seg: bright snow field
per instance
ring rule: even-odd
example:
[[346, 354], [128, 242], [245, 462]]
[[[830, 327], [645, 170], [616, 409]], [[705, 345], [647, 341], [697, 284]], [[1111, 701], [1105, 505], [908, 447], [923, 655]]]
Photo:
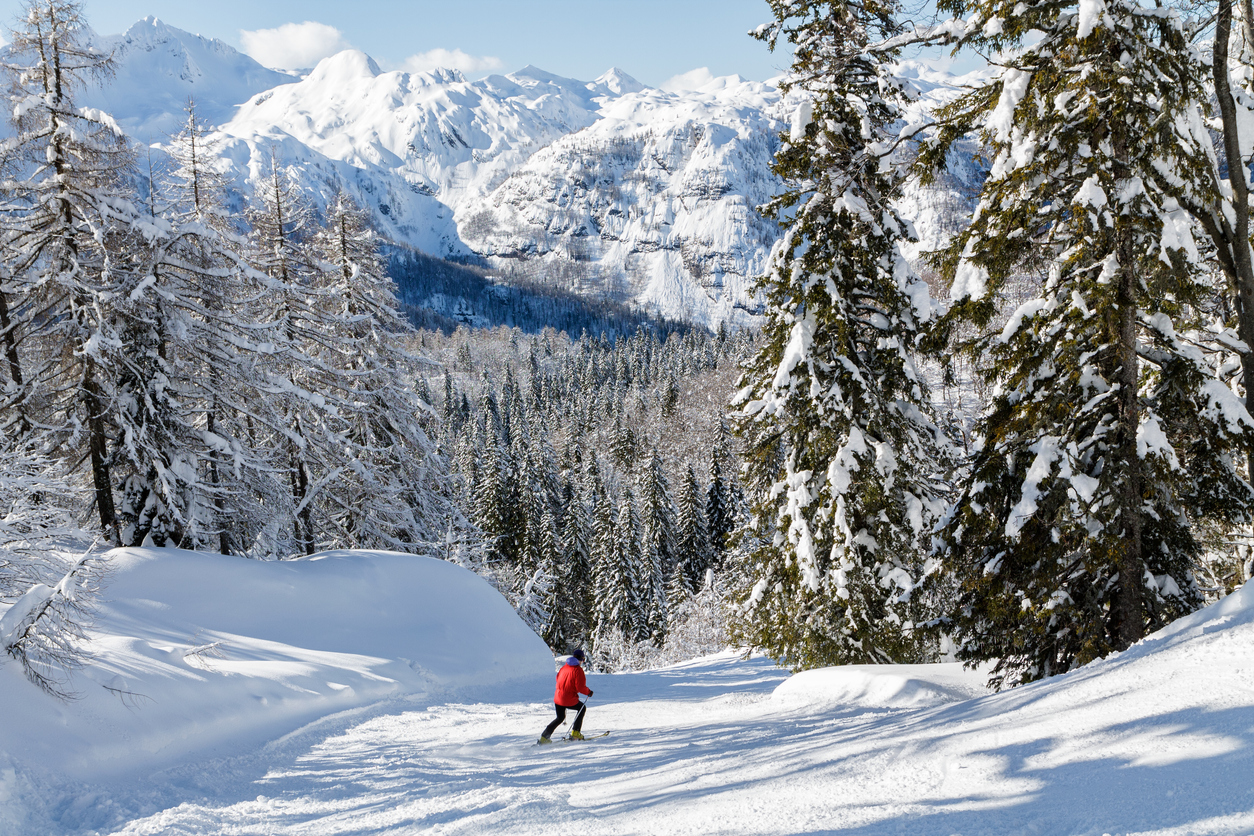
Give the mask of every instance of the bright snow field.
[[[83, 677], [85, 699], [57, 707], [27, 687], [11, 663], [0, 674], [5, 720], [0, 732], [0, 833], [169, 834], [780, 834], [817, 833], [940, 836], [988, 834], [1248, 834], [1254, 831], [1254, 790], [1250, 743], [1254, 722], [1254, 593], [1247, 589], [1150, 637], [1128, 652], [1062, 676], [1000, 694], [987, 694], [978, 675], [954, 665], [852, 667], [788, 676], [765, 659], [722, 655], [646, 673], [588, 676], [594, 695], [584, 730], [613, 730], [604, 740], [539, 747], [533, 741], [551, 715], [552, 665], [545, 649], [486, 584], [452, 565], [394, 555], [338, 553], [316, 560], [266, 565], [155, 549], [123, 553], [93, 637], [98, 655]], [[118, 699], [94, 684], [112, 676], [146, 699]], [[224, 656], [188, 659], [186, 649], [219, 639]]]

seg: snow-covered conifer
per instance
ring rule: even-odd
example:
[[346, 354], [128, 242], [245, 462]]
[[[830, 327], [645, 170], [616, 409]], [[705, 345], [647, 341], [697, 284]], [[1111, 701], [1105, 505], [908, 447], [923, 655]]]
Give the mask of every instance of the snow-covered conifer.
[[638, 490], [640, 494], [640, 549], [638, 558], [641, 600], [651, 639], [659, 646], [664, 642], [666, 629], [666, 583], [677, 561], [674, 504], [658, 451], [654, 449], [638, 478]]
[[585, 638], [591, 635], [594, 609], [594, 579], [591, 526], [584, 496], [568, 475], [564, 475], [559, 554], [566, 583], [563, 598], [564, 613], [567, 617], [569, 638], [574, 639]]
[[966, 349], [988, 357], [996, 393], [983, 419], [970, 474], [942, 531], [942, 560], [960, 587], [951, 620], [964, 660], [996, 660], [993, 683], [1011, 684], [1045, 677], [1129, 646], [1149, 631], [1196, 607], [1200, 599], [1190, 570], [1199, 548], [1193, 525], [1201, 520], [1247, 520], [1254, 496], [1231, 457], [1254, 438], [1254, 422], [1201, 350], [1213, 338], [1199, 314], [1198, 250], [1179, 200], [1209, 162], [1209, 139], [1198, 109], [1202, 91], [1176, 14], [1127, 0], [1078, 4], [998, 2], [970, 3], [969, 45], [1009, 56], [997, 79], [958, 100], [941, 115], [946, 122], [929, 159], [937, 160], [955, 136], [978, 128], [994, 159], [971, 225], [944, 254], [943, 269], [952, 282], [952, 317], [988, 326], [1009, 278], [1035, 264], [1049, 270], [1040, 296], [1019, 306], [1002, 329], [983, 328]]
[[711, 560], [716, 564], [721, 564], [722, 559], [729, 546], [729, 540], [734, 529], [736, 518], [730, 482], [724, 473], [725, 453], [716, 446], [711, 451], [709, 468], [710, 480], [704, 511], [711, 550]]
[[697, 591], [712, 563], [709, 537], [704, 509], [706, 498], [690, 464], [686, 470], [677, 505], [676, 529], [677, 549], [674, 574], [680, 578], [685, 589], [691, 594]]
[[343, 192], [330, 203], [324, 224], [313, 234], [309, 248], [313, 269], [311, 294], [321, 332], [301, 352], [321, 371], [316, 391], [334, 412], [326, 421], [331, 436], [327, 447], [342, 459], [334, 464], [339, 476], [327, 480], [318, 497], [331, 541], [346, 547], [411, 550], [421, 543], [433, 541], [450, 511], [445, 467], [420, 422], [430, 409], [410, 384], [417, 361], [408, 348], [413, 329], [398, 312], [394, 285], [385, 272], [377, 239], [364, 212]]
[[922, 575], [939, 457], [927, 395], [912, 357], [922, 328], [932, 313], [926, 285], [911, 271], [899, 248], [912, 234], [892, 204], [901, 182], [889, 159], [905, 93], [893, 73], [894, 51], [871, 48], [900, 32], [897, 3], [858, 4], [836, 0], [770, 0], [775, 19], [754, 33], [774, 49], [782, 38], [796, 48], [790, 72], [782, 86], [795, 103], [794, 120], [774, 163], [787, 188], [767, 211], [786, 225], [761, 285], [769, 301], [760, 354], [750, 363], [737, 399], [752, 479], [767, 486], [750, 500], [760, 547], [750, 555], [752, 587], [740, 591], [739, 637], [749, 645], [766, 649], [791, 667], [917, 659], [926, 652], [913, 623], [921, 617], [914, 590]]

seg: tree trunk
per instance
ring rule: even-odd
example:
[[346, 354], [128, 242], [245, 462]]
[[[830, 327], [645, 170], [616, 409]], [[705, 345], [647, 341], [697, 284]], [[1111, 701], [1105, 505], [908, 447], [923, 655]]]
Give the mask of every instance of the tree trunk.
[[[1137, 352], [1137, 320], [1140, 283], [1134, 266], [1137, 253], [1127, 221], [1115, 218], [1115, 253], [1119, 263], [1116, 346], [1118, 369], [1119, 393], [1117, 443], [1121, 477], [1118, 519], [1121, 523], [1115, 561], [1118, 579], [1111, 605], [1111, 638], [1116, 649], [1121, 651], [1140, 640], [1144, 634], [1145, 616], [1143, 602], [1143, 468], [1138, 452], [1137, 439], [1140, 421], [1139, 386], [1139, 358]], [[1129, 147], [1136, 140], [1128, 135], [1127, 127], [1117, 122], [1110, 126], [1116, 184], [1130, 180]], [[1117, 53], [1111, 56], [1114, 61], [1119, 60]]]
[[[214, 497], [213, 501], [217, 515], [217, 524], [220, 528], [219, 535], [219, 548], [221, 553], [225, 555], [232, 555], [232, 547], [230, 535], [226, 527], [227, 519], [225, 500], [222, 494], [219, 459], [221, 454], [215, 449], [210, 452], [209, 461], [210, 480], [213, 487]], [[206, 426], [208, 433], [215, 434], [215, 414], [217, 406], [216, 396], [206, 416]], [[213, 376], [215, 391], [218, 383], [216, 372]]]
[[12, 322], [7, 293], [0, 291], [0, 326], [3, 336], [5, 358], [8, 367], [9, 377], [15, 388], [16, 400], [8, 404], [16, 409], [17, 413], [16, 417], [5, 421], [6, 429], [14, 425], [19, 437], [24, 437], [29, 433], [31, 426], [26, 416], [26, 406], [23, 402], [26, 396], [23, 373], [17, 346], [17, 340], [14, 323]]
[[107, 434], [100, 388], [94, 377], [94, 369], [89, 363], [82, 386], [84, 405], [88, 413], [87, 417], [91, 464], [96, 503], [102, 530], [117, 546], [121, 545], [112, 490], [107, 445]]
[[[1254, 258], [1251, 254], [1249, 225], [1250, 203], [1245, 161], [1242, 157], [1238, 129], [1237, 107], [1232, 93], [1228, 69], [1233, 15], [1233, 0], [1219, 0], [1212, 57], [1212, 73], [1223, 129], [1223, 140], [1231, 187], [1234, 224], [1230, 230], [1226, 221], [1222, 220], [1220, 225], [1229, 240], [1215, 240], [1216, 245], [1229, 251], [1229, 258], [1220, 260], [1227, 263], [1235, 290], [1238, 335], [1250, 349], [1241, 355], [1241, 360], [1247, 410], [1254, 409]], [[1254, 478], [1254, 449], [1247, 452], [1248, 478]], [[1246, 3], [1242, 8], [1243, 15], [1249, 17], [1250, 11]]]
[[[297, 540], [307, 556], [315, 553], [315, 541], [312, 517], [312, 504], [309, 499], [309, 476], [298, 446], [293, 441], [290, 452], [291, 460], [290, 475], [295, 505], [298, 509], [294, 526]], [[296, 416], [294, 426], [297, 436], [302, 435], [301, 420]]]
[[1140, 640], [1144, 634], [1144, 612], [1142, 594], [1143, 555], [1142, 536], [1143, 474], [1137, 447], [1137, 435], [1140, 417], [1138, 388], [1139, 360], [1136, 350], [1136, 274], [1125, 258], [1131, 259], [1131, 247], [1123, 245], [1119, 247], [1121, 264], [1118, 317], [1119, 407], [1119, 442], [1122, 471], [1119, 518], [1122, 523], [1116, 561], [1118, 576], [1112, 607], [1114, 645], [1117, 650], [1123, 650]]

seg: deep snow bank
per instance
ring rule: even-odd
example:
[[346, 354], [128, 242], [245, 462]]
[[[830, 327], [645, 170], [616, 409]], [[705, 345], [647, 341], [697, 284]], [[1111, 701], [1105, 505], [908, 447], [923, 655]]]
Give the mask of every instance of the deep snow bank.
[[278, 737], [318, 717], [391, 697], [424, 694], [442, 698], [455, 692], [465, 698], [509, 696], [515, 689], [543, 691], [552, 675], [552, 657], [543, 642], [521, 622], [507, 602], [484, 581], [460, 567], [436, 559], [381, 552], [327, 552], [302, 561], [262, 562], [173, 549], [129, 549], [110, 552], [111, 572], [90, 637], [91, 660], [72, 682], [82, 698], [69, 704], [59, 703], [28, 684], [15, 662], [0, 666], [0, 700], [5, 716], [0, 728], [0, 799], [9, 770], [27, 768], [89, 780], [148, 770], [192, 757], [229, 754]]
[[845, 710], [862, 710], [922, 708], [957, 702], [988, 695], [991, 691], [986, 686], [987, 670], [966, 670], [961, 663], [907, 665], [855, 665], [817, 669], [798, 673], [782, 683], [772, 694], [772, 701], [784, 708], [812, 705]]

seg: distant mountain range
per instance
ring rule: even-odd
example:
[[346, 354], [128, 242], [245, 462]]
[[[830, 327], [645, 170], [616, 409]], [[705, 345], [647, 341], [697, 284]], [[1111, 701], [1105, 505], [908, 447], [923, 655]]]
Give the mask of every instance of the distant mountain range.
[[[441, 257], [474, 260], [557, 287], [627, 302], [643, 310], [708, 326], [749, 324], [760, 310], [751, 282], [763, 271], [777, 228], [754, 211], [781, 187], [769, 165], [792, 111], [774, 85], [729, 77], [714, 79], [700, 89], [677, 93], [648, 88], [615, 68], [590, 83], [563, 78], [532, 67], [471, 82], [456, 71], [386, 72], [362, 52], [346, 51], [324, 60], [302, 77], [268, 69], [226, 45], [146, 17], [122, 35], [97, 37], [97, 45], [114, 53], [118, 70], [110, 84], [87, 91], [85, 103], [108, 111], [137, 141], [160, 149], [180, 127], [187, 99], [194, 97], [200, 117], [218, 127], [214, 140], [241, 205], [274, 159], [295, 176], [309, 199], [320, 208], [336, 189], [347, 190], [372, 212], [381, 233], [399, 244]], [[920, 219], [924, 237], [936, 237], [965, 205], [964, 180], [979, 174], [960, 168], [954, 184], [907, 197], [904, 205]], [[944, 98], [953, 87], [943, 76], [922, 74], [918, 80], [927, 100]]]

